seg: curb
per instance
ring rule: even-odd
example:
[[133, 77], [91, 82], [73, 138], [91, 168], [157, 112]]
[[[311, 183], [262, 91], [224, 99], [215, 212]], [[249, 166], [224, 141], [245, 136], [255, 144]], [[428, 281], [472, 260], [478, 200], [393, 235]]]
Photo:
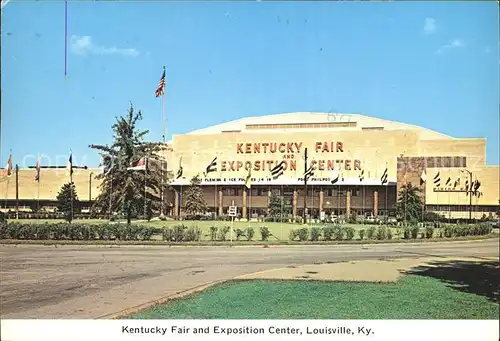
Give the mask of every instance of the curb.
[[188, 296], [201, 292], [212, 286], [220, 284], [233, 280], [234, 279], [229, 279], [225, 280], [220, 280], [207, 283], [170, 295], [162, 297], [158, 299], [154, 300], [129, 308], [119, 311], [119, 312], [107, 314], [96, 317], [96, 319], [121, 319], [128, 316], [139, 313], [143, 311], [151, 308], [157, 305], [162, 305], [174, 300], [185, 298]]

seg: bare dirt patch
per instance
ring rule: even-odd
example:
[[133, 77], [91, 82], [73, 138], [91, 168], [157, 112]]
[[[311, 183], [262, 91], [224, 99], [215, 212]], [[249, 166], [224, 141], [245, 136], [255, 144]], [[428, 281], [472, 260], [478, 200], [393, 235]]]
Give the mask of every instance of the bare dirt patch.
[[424, 266], [429, 267], [436, 267], [437, 262], [450, 261], [489, 262], [497, 260], [499, 258], [479, 258], [469, 257], [465, 258], [453, 257], [427, 257], [423, 258], [415, 258], [376, 260], [366, 260], [336, 263], [314, 264], [283, 268], [236, 277], [239, 279], [269, 279], [292, 280], [315, 280], [338, 281], [375, 282], [395, 282], [402, 275], [410, 271], [411, 269]]

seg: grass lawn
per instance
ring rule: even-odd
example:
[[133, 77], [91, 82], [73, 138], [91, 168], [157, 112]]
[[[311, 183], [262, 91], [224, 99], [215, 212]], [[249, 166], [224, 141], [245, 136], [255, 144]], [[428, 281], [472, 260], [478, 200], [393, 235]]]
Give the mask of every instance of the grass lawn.
[[260, 280], [228, 283], [209, 288], [204, 292], [182, 300], [174, 301], [164, 306], [159, 306], [131, 317], [135, 319], [499, 319], [499, 305], [486, 297], [458, 290], [434, 278], [408, 275], [403, 277], [395, 283], [386, 284], [342, 282], [274, 281], [264, 281]]

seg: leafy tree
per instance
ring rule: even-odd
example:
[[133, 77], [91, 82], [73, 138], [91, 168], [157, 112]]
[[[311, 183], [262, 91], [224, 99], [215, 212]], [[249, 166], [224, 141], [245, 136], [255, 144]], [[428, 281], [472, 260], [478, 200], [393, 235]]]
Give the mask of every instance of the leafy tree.
[[72, 181], [71, 183], [67, 183], [62, 186], [56, 198], [58, 202], [57, 208], [59, 212], [64, 213], [64, 219], [71, 223], [72, 220], [75, 213], [79, 213], [79, 209], [80, 207], [75, 185]]
[[272, 192], [270, 197], [269, 199], [269, 203], [268, 207], [269, 211], [268, 216], [274, 219], [274, 220], [277, 218], [281, 218], [282, 210], [284, 202], [281, 196], [278, 195], [274, 192]]
[[397, 208], [398, 216], [407, 222], [414, 221], [420, 221], [421, 218], [422, 204], [418, 188], [413, 186], [409, 183], [401, 186], [397, 203]]
[[207, 205], [205, 200], [203, 196], [203, 190], [201, 187], [201, 180], [197, 174], [196, 176], [191, 179], [189, 188], [184, 192], [184, 196], [186, 201], [185, 208], [186, 213], [189, 215], [204, 214], [207, 210]]
[[[161, 210], [161, 193], [167, 187], [166, 172], [163, 168], [163, 163], [158, 154], [164, 147], [162, 143], [145, 142], [144, 137], [149, 131], [140, 131], [136, 125], [142, 118], [141, 111], [135, 112], [132, 103], [127, 115], [116, 118], [116, 123], [112, 126], [113, 134], [113, 142], [110, 146], [106, 145], [90, 145], [89, 147], [100, 151], [102, 162], [105, 172], [96, 177], [102, 181], [100, 188], [100, 193], [96, 200], [93, 209], [103, 213], [122, 212], [125, 216], [129, 225], [132, 218], [144, 214], [145, 202], [147, 210], [146, 214], [150, 217], [153, 213]], [[144, 157], [147, 159], [147, 171], [132, 171], [126, 169]]]

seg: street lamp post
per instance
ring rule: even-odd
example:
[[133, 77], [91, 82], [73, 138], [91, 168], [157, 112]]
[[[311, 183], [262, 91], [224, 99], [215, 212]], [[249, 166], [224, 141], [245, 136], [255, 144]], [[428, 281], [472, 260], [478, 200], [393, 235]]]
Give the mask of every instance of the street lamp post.
[[[469, 222], [473, 221], [472, 220], [472, 191], [467, 188], [466, 189], [466, 193], [470, 194], [469, 195], [470, 202], [469, 203]], [[470, 171], [466, 169], [462, 169], [461, 172], [466, 172], [468, 173], [470, 177], [470, 181], [469, 188], [472, 188], [473, 182], [473, 173]]]

